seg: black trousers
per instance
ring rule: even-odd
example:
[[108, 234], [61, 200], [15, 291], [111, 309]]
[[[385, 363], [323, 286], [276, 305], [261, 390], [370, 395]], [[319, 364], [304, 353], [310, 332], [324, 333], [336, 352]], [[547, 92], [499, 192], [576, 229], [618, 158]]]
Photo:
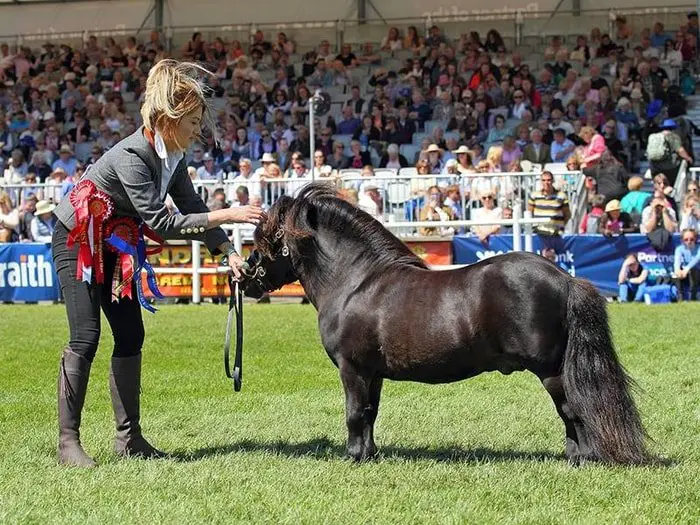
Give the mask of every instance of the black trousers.
[[112, 330], [114, 343], [113, 357], [130, 357], [140, 354], [145, 336], [142, 317], [141, 307], [136, 296], [135, 285], [132, 281], [132, 299], [120, 298], [118, 302], [113, 302], [111, 296], [111, 277], [114, 271], [117, 256], [109, 250], [104, 249], [105, 271], [105, 282], [97, 285], [94, 274], [91, 283], [77, 280], [76, 276], [77, 266], [78, 246], [69, 249], [65, 246], [69, 231], [61, 222], [57, 221], [52, 240], [53, 259], [65, 303], [70, 331], [69, 346], [71, 350], [92, 362], [97, 351], [101, 330], [101, 310], [103, 311]]
[[693, 268], [685, 279], [675, 279], [676, 283], [681, 299], [686, 300], [684, 297], [686, 290], [689, 296], [689, 300], [700, 300], [698, 296], [700, 289], [700, 269], [696, 268]]

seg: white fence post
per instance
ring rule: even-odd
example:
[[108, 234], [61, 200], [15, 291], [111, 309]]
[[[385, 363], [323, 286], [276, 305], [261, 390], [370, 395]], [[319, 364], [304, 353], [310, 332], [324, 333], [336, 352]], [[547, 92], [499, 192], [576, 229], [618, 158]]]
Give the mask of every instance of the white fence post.
[[513, 207], [513, 232], [512, 230], [513, 238], [513, 251], [517, 252], [522, 251], [521, 240], [521, 225], [522, 211], [521, 204], [516, 202]]
[[200, 257], [201, 251], [201, 245], [200, 241], [192, 240], [192, 301], [195, 305], [201, 303], [201, 273], [200, 275], [201, 263]]
[[528, 221], [532, 218], [532, 212], [526, 210], [524, 214], [526, 220], [525, 227], [525, 239], [524, 243], [526, 252], [533, 252], [533, 248], [532, 223]]

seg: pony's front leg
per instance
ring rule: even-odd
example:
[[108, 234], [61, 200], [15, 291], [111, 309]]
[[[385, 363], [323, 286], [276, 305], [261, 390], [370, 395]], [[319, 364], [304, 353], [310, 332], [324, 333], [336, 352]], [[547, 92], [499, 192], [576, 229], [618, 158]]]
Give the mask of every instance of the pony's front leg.
[[383, 381], [382, 377], [375, 377], [371, 382], [369, 388], [369, 396], [368, 403], [364, 411], [365, 423], [363, 435], [364, 445], [364, 457], [371, 458], [375, 456], [377, 452], [377, 448], [374, 439], [374, 426], [378, 413], [378, 409]]
[[363, 437], [365, 426], [365, 409], [368, 403], [369, 393], [369, 381], [358, 373], [352, 365], [343, 360], [339, 363], [340, 375], [342, 383], [344, 388], [346, 400], [346, 423], [348, 431], [347, 452], [350, 457], [357, 461], [364, 459], [364, 442]]

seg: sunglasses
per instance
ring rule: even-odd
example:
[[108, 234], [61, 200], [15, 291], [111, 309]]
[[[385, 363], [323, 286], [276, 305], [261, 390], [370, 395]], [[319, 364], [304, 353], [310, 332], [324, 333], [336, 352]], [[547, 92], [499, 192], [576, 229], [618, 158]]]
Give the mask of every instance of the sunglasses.
[[685, 237], [681, 240], [683, 240], [683, 242], [691, 242], [695, 240], [695, 238], [693, 237]]
[[483, 197], [482, 198], [483, 201], [489, 200], [493, 200], [493, 196], [485, 196]]

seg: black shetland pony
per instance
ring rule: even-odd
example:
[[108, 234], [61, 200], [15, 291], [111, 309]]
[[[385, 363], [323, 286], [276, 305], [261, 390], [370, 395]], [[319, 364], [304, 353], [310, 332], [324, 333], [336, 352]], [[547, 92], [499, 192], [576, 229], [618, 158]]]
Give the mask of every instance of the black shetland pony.
[[384, 378], [437, 384], [461, 380], [489, 371], [531, 371], [541, 380], [565, 426], [567, 457], [574, 463], [592, 460], [610, 463], [645, 464], [650, 458], [645, 447], [646, 435], [630, 391], [630, 380], [615, 354], [608, 323], [605, 301], [591, 284], [568, 275], [543, 257], [525, 252], [501, 255], [461, 269], [434, 272], [378, 221], [337, 196], [334, 188], [325, 182], [307, 185], [296, 198], [282, 197], [255, 231], [255, 251], [251, 257], [252, 275], [243, 282], [247, 297], [256, 297], [299, 279], [311, 303], [317, 308], [321, 340], [331, 360], [338, 368], [346, 396], [347, 453], [358, 461], [377, 454], [373, 433]]

